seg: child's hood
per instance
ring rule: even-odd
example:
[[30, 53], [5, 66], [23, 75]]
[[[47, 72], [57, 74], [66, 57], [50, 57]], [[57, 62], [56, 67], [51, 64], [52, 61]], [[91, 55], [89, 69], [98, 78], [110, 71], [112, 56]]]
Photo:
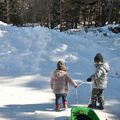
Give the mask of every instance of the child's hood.
[[60, 70], [56, 70], [54, 73], [54, 77], [58, 77], [57, 78], [64, 76], [66, 73], [66, 71]]

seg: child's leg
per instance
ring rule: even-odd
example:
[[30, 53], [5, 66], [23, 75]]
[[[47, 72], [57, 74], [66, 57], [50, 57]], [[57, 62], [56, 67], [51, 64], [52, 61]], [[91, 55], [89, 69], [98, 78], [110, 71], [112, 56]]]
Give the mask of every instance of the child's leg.
[[103, 92], [105, 91], [103, 89], [99, 89], [98, 98], [98, 102], [99, 104], [98, 108], [103, 109], [104, 109], [103, 105], [104, 105]]
[[95, 88], [92, 89], [91, 98], [91, 104], [88, 105], [88, 107], [95, 108], [96, 107], [97, 97], [98, 90]]
[[55, 102], [56, 106], [56, 110], [59, 110], [60, 108], [60, 102], [61, 94], [55, 94], [56, 99]]
[[103, 103], [104, 105], [104, 100], [103, 95], [104, 91], [103, 93], [104, 90], [103, 89], [99, 89], [98, 98], [98, 103]]
[[92, 92], [91, 99], [92, 102], [96, 102], [97, 100], [98, 89], [94, 88], [93, 88]]
[[68, 105], [67, 100], [67, 94], [66, 93], [62, 95], [62, 100], [64, 109], [65, 108], [67, 108], [67, 103]]

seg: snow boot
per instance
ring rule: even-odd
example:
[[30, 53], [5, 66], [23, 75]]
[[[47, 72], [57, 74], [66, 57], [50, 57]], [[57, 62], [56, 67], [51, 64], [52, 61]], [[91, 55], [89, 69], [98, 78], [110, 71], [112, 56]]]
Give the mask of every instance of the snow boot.
[[103, 104], [101, 102], [98, 107], [97, 105], [97, 107], [99, 110], [103, 110], [104, 108]]
[[91, 104], [88, 105], [89, 108], [93, 108], [93, 109], [97, 107], [96, 102], [97, 101], [96, 96], [93, 96], [91, 99]]
[[59, 111], [60, 111], [60, 105], [56, 105], [56, 109], [54, 110]]
[[92, 100], [92, 103], [88, 105], [89, 108], [93, 108], [93, 109], [97, 107], [96, 105], [96, 101], [93, 102]]
[[66, 110], [68, 108], [68, 104], [67, 101], [65, 101], [63, 102], [63, 106]]

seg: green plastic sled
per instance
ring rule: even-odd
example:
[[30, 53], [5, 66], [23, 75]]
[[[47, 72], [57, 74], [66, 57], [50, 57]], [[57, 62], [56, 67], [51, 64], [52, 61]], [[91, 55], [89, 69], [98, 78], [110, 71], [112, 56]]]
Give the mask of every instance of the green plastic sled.
[[73, 107], [71, 110], [71, 120], [100, 120], [96, 113], [90, 108], [84, 107]]

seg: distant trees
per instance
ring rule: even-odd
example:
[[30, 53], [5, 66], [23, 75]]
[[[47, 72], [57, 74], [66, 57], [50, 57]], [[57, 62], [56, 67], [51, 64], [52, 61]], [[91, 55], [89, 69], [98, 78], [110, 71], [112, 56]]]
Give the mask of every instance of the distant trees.
[[90, 26], [93, 25], [97, 26], [101, 26], [105, 25], [106, 22], [111, 23], [113, 23], [115, 21], [116, 23], [120, 23], [120, 0], [0, 0], [0, 20], [8, 23], [12, 23], [14, 25], [21, 26], [27, 23], [30, 23], [34, 25], [36, 23], [42, 26], [45, 26], [53, 29], [54, 28], [58, 26], [60, 26], [59, 27], [61, 31], [66, 30], [72, 28], [77, 28], [78, 25]]
[[4, 2], [2, 1], [0, 1], [0, 20], [7, 22], [6, 20], [7, 16], [6, 14], [7, 12], [7, 8]]

